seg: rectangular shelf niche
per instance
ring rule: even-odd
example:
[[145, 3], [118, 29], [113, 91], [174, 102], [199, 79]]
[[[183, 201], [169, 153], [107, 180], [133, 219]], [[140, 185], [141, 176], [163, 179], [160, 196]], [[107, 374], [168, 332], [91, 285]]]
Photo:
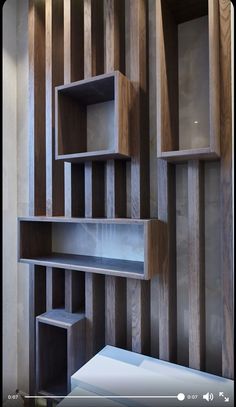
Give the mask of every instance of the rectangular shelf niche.
[[70, 391], [70, 381], [71, 375], [85, 363], [85, 316], [83, 313], [79, 314], [72, 314], [60, 309], [54, 309], [36, 317], [36, 384], [39, 395], [67, 395]]
[[159, 107], [157, 153], [158, 158], [163, 158], [169, 161], [183, 161], [194, 158], [199, 159], [217, 159], [220, 154], [220, 106], [219, 93], [220, 89], [219, 70], [219, 18], [218, 1], [212, 0], [186, 0], [183, 8], [182, 1], [170, 0], [159, 0], [157, 14], [159, 20], [157, 31], [158, 45], [157, 49], [160, 54], [157, 63], [158, 92], [157, 94]]
[[125, 159], [129, 159], [129, 131], [130, 97], [131, 85], [128, 79], [118, 71], [97, 76], [65, 85], [55, 87], [55, 158], [71, 162], [79, 162], [92, 159], [102, 160], [110, 158]]
[[[158, 220], [114, 219], [90, 219], [55, 217], [28, 217], [19, 219], [19, 237], [18, 242], [19, 246], [19, 261], [45, 266], [89, 272], [141, 279], [149, 279], [158, 272], [158, 264], [160, 255], [164, 248], [166, 224]], [[161, 251], [159, 245], [159, 240], [161, 245]]]

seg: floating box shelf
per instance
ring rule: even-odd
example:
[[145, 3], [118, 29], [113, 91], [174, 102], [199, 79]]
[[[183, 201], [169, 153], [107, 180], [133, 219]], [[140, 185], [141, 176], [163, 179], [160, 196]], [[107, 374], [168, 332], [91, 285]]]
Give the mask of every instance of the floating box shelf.
[[217, 159], [220, 155], [220, 106], [219, 93], [220, 89], [219, 66], [219, 18], [218, 1], [210, 0], [186, 0], [183, 5], [181, 1], [171, 0], [158, 0], [157, 5], [157, 53], [157, 104], [158, 108], [157, 121], [157, 157], [176, 162], [191, 159]]
[[158, 272], [160, 259], [165, 250], [166, 236], [166, 224], [158, 220], [114, 219], [90, 219], [55, 217], [30, 217], [26, 218], [19, 218], [19, 261], [45, 266], [89, 272], [141, 279], [149, 279]]
[[43, 394], [49, 394], [58, 396], [70, 393], [70, 378], [73, 373], [85, 363], [85, 318], [84, 314], [72, 314], [60, 309], [54, 309], [36, 317], [36, 384], [38, 393]]
[[98, 76], [61, 86], [55, 87], [55, 133], [56, 137], [55, 144], [55, 153], [56, 159], [60, 159], [71, 162], [78, 162], [93, 159], [98, 159], [103, 160], [109, 158], [117, 158], [125, 159], [129, 158], [129, 123], [130, 97], [131, 85], [128, 79], [118, 71]]

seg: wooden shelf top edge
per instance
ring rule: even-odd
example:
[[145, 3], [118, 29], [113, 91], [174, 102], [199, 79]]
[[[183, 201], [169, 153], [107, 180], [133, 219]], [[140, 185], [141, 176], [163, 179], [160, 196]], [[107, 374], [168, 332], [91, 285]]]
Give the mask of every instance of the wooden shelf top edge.
[[205, 147], [207, 148], [189, 149], [183, 150], [169, 151], [163, 152], [157, 156], [159, 157], [157, 158], [165, 159], [171, 161], [175, 161], [193, 159], [203, 158], [212, 159], [216, 159], [220, 158], [218, 154], [210, 149], [209, 147]]
[[64, 309], [59, 308], [57, 309], [53, 309], [42, 314], [36, 317], [36, 318], [39, 322], [67, 329], [76, 324], [85, 318], [85, 313], [70, 313], [64, 310]]
[[31, 258], [20, 258], [19, 261], [23, 263], [27, 263], [37, 265], [67, 269], [100, 274], [109, 275], [113, 275], [119, 277], [131, 278], [140, 279], [146, 279], [144, 272], [144, 262], [138, 261], [115, 259], [100, 258], [93, 256], [75, 255], [69, 254], [53, 253], [48, 255]]
[[58, 91], [70, 88], [75, 87], [79, 85], [86, 84], [88, 83], [89, 84], [93, 82], [114, 77], [114, 78], [120, 76], [125, 77], [123, 78], [129, 79], [118, 70], [117, 70], [103, 74], [89, 77], [89, 78], [84, 79], [77, 81], [76, 81], [61, 85], [55, 87], [55, 90]]
[[72, 217], [56, 216], [52, 217], [42, 216], [28, 216], [26, 217], [18, 217], [19, 222], [20, 221], [26, 221], [43, 222], [47, 222], [74, 223], [80, 223], [85, 224], [90, 223], [113, 224], [138, 224], [143, 225], [141, 224], [156, 223], [163, 223], [163, 222], [157, 219], [145, 219], [123, 218], [80, 218]]
[[100, 151], [95, 151], [79, 153], [65, 154], [56, 154], [55, 159], [58, 160], [62, 160], [72, 162], [84, 162], [84, 161], [93, 159], [100, 160], [105, 160], [109, 157], [110, 158], [114, 158], [118, 159], [129, 160], [130, 156], [123, 154], [120, 153], [114, 150], [98, 150]]

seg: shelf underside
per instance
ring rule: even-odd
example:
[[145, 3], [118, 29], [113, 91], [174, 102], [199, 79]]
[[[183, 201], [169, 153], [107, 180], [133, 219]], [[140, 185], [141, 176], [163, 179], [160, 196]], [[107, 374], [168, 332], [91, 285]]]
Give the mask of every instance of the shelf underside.
[[144, 263], [140, 261], [123, 260], [117, 259], [99, 257], [91, 256], [79, 255], [56, 253], [51, 253], [50, 255], [40, 256], [32, 258], [21, 258], [20, 261], [23, 262], [30, 263], [38, 265], [76, 270], [81, 271], [112, 275], [124, 277], [138, 278], [140, 279], [144, 278]]

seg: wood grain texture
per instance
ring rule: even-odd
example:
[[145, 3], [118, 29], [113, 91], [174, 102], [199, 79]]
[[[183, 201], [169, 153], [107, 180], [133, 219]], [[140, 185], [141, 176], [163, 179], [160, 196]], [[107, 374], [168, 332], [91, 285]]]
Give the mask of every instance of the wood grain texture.
[[55, 215], [63, 215], [64, 211], [64, 165], [55, 161], [55, 127], [54, 123], [55, 119], [55, 106], [54, 87], [63, 83], [63, 0], [55, 2], [51, 0], [46, 0], [45, 5], [46, 42], [45, 46], [46, 52], [46, 104], [45, 108], [46, 112], [46, 212], [48, 216]]
[[127, 51], [131, 55], [127, 58], [126, 71], [126, 76], [131, 80], [132, 84], [131, 104], [132, 104], [130, 115], [131, 152], [132, 156], [131, 161], [131, 215], [133, 218], [148, 217], [150, 209], [149, 206], [149, 167], [148, 163], [149, 155], [148, 124], [148, 72], [147, 65], [148, 61], [146, 52], [147, 48], [147, 28], [146, 24], [147, 18], [147, 2], [143, 0], [128, 0], [127, 4], [129, 20], [129, 48]]
[[103, 37], [104, 33], [103, 16], [103, 0], [84, 0], [84, 74], [85, 78], [96, 75], [104, 73], [104, 52]]
[[161, 266], [159, 273], [159, 302], [158, 306], [159, 310], [159, 358], [165, 360], [175, 362], [176, 360], [176, 331], [177, 327], [176, 316], [176, 248], [175, 195], [175, 167], [167, 163], [163, 160], [158, 159], [158, 218], [167, 224], [167, 251], [162, 251]]
[[37, 387], [38, 391], [58, 396], [67, 394], [71, 390], [70, 383], [70, 376], [84, 364], [85, 352], [85, 321], [84, 314], [71, 314], [59, 309], [55, 309], [41, 315], [36, 318], [36, 367]]
[[29, 119], [30, 161], [30, 198], [30, 213], [37, 215], [44, 215], [46, 211], [46, 151], [45, 128], [45, 110], [44, 106], [45, 96], [45, 13], [45, 4], [44, 0], [37, 1], [29, 0], [29, 18], [28, 22], [29, 26]]
[[[149, 354], [150, 350], [150, 313], [149, 306], [150, 286], [148, 282], [136, 280], [127, 279], [127, 294], [129, 297], [127, 304], [131, 306], [131, 317], [128, 321], [127, 330], [128, 328], [128, 341], [131, 340], [131, 348], [133, 352], [145, 354]], [[129, 342], [128, 345], [129, 348]]]
[[125, 45], [125, 4], [124, 0], [104, 0], [104, 4], [105, 38], [105, 71], [108, 72], [116, 70], [119, 70], [124, 73], [125, 71], [125, 55], [124, 51]]
[[[90, 158], [103, 159], [111, 155], [125, 158], [129, 158], [130, 149], [129, 146], [129, 122], [130, 100], [130, 83], [127, 78], [118, 71], [114, 72], [86, 79], [62, 86], [56, 87], [56, 110], [55, 136], [56, 140], [55, 147], [56, 160], [77, 161], [77, 162], [87, 160]], [[112, 135], [114, 139], [112, 143], [113, 147], [101, 150], [88, 151], [87, 116], [87, 106], [96, 103], [101, 103], [114, 100], [114, 131]]]
[[157, 101], [157, 156], [160, 157], [161, 153], [165, 151], [178, 150], [179, 145], [178, 140], [178, 84], [178, 34], [177, 25], [171, 12], [166, 2], [162, 0], [157, 0], [156, 21], [156, 34], [157, 40], [156, 44], [157, 48]]
[[[46, 165], [45, 118], [45, 111], [44, 107], [45, 93], [45, 15], [45, 4], [43, 0], [40, 1], [30, 0], [29, 5], [28, 27], [29, 37], [28, 47], [29, 53], [29, 186], [29, 211], [31, 215], [46, 215]], [[35, 316], [46, 310], [46, 302], [45, 298], [46, 292], [46, 284], [44, 268], [36, 266], [30, 266], [29, 271], [29, 282], [30, 286], [29, 305], [29, 334], [31, 339], [29, 349], [29, 393], [34, 395], [36, 390], [35, 385], [36, 381], [35, 368], [36, 359], [35, 350]], [[38, 293], [41, 289], [41, 297], [39, 298]]]
[[58, 269], [54, 269], [50, 267], [46, 267], [46, 307], [47, 311], [51, 310], [55, 308], [61, 308], [65, 307], [65, 272], [62, 270]]
[[109, 218], [122, 218], [126, 216], [126, 166], [125, 162], [116, 160], [108, 160], [106, 167], [106, 216]]
[[94, 274], [90, 273], [85, 273], [85, 304], [86, 326], [86, 360], [88, 360], [100, 350], [101, 350], [105, 343], [105, 293], [104, 276]]
[[219, 33], [219, 5], [218, 1], [214, 1], [208, 0], [208, 13], [209, 35], [209, 98], [210, 118], [209, 116], [210, 124], [210, 148], [212, 152], [220, 156], [220, 61], [219, 48], [220, 44]]
[[[219, 23], [218, 2], [209, 0], [197, 1], [189, 0], [181, 3], [170, 0], [166, 1], [158, 0], [157, 5], [157, 18], [156, 22], [157, 32], [157, 95], [159, 108], [157, 114], [157, 157], [166, 159], [171, 162], [180, 162], [189, 159], [215, 159], [219, 157], [220, 153], [219, 133], [220, 129], [220, 88], [219, 65]], [[209, 40], [209, 96], [210, 128], [209, 147], [203, 149], [179, 150], [179, 134], [178, 67], [178, 24], [208, 14], [209, 30], [208, 36]]]
[[[147, 18], [147, 2], [142, 0], [127, 0], [126, 7], [127, 18], [126, 27], [128, 31], [128, 40], [126, 50], [126, 75], [132, 83], [132, 88], [130, 94], [130, 101], [131, 105], [130, 116], [130, 130], [131, 172], [130, 170], [131, 200], [130, 213], [132, 218], [137, 218], [148, 217], [150, 212], [149, 197], [149, 165], [148, 114], [148, 61], [146, 51], [148, 47]], [[127, 279], [127, 347], [137, 352], [148, 352], [150, 345], [149, 339], [150, 329], [150, 305], [148, 292], [150, 288], [149, 283]]]
[[65, 270], [65, 310], [68, 312], [72, 313], [80, 311], [80, 312], [84, 312], [85, 306], [85, 278], [84, 273], [80, 272], [76, 272], [71, 270], [66, 269], [68, 270]]
[[83, 61], [84, 51], [84, 32], [83, 9], [83, 0], [64, 0], [64, 83], [68, 83], [82, 79], [83, 79], [84, 75], [84, 65]]
[[103, 217], [105, 212], [104, 203], [104, 195], [105, 191], [104, 190], [105, 187], [104, 182], [104, 164], [99, 162], [86, 162], [85, 165], [85, 217]]
[[[125, 347], [126, 343], [126, 285], [124, 279], [110, 276], [105, 276], [105, 343], [115, 346]], [[124, 48], [125, 44], [124, 15], [124, 1], [110, 0], [104, 0], [104, 7], [105, 43], [105, 72], [120, 70], [124, 72], [125, 66], [125, 53]], [[106, 216], [110, 218], [126, 216], [126, 166], [125, 162], [112, 160], [108, 160], [106, 166]], [[118, 138], [116, 142], [118, 151], [129, 151], [128, 117], [129, 113], [129, 94], [127, 88], [123, 89], [124, 78], [120, 74], [115, 80], [115, 116], [117, 121], [115, 131]], [[126, 109], [126, 120], [122, 120], [124, 113], [123, 107]], [[124, 148], [121, 142], [124, 136], [126, 138]]]
[[188, 163], [188, 248], [189, 280], [189, 367], [196, 369], [202, 370], [204, 369], [205, 347], [205, 316], [204, 273], [204, 259], [205, 261], [204, 249], [204, 169], [201, 163], [197, 160], [193, 160]]
[[46, 279], [45, 268], [40, 266], [29, 266], [29, 282], [30, 286], [29, 299], [29, 305], [30, 309], [29, 316], [29, 332], [30, 336], [29, 355], [29, 373], [30, 371], [29, 380], [29, 390], [32, 395], [36, 394], [36, 352], [35, 354], [36, 336], [35, 334], [36, 330], [35, 317], [46, 311]]
[[106, 308], [105, 317], [105, 343], [110, 345], [119, 347], [124, 348], [126, 347], [126, 283], [124, 278], [115, 277], [109, 276], [105, 276], [105, 304]]
[[220, 110], [221, 114], [220, 118], [221, 122], [221, 167], [220, 171], [221, 183], [221, 235], [222, 261], [221, 265], [223, 278], [223, 332], [222, 355], [222, 376], [230, 378], [234, 378], [234, 344], [233, 321], [233, 235], [232, 188], [232, 110], [231, 53], [231, 2], [227, 0], [219, 0], [220, 24], [220, 58], [221, 96], [221, 106]]
[[[91, 273], [86, 273], [85, 278], [85, 304], [86, 326], [86, 360], [92, 357], [105, 343], [105, 296], [104, 277], [99, 275], [95, 275]], [[88, 78], [94, 75], [103, 73], [104, 67], [103, 30], [103, 1], [93, 0], [84, 0], [84, 77]], [[104, 163], [85, 162], [85, 217], [104, 216], [105, 209], [104, 204], [104, 195], [105, 191], [104, 178]]]
[[[71, 82], [71, 81], [83, 79], [84, 73], [84, 62], [83, 58], [84, 50], [84, 33], [83, 10], [83, 0], [64, 0], [64, 83], [66, 84]], [[64, 163], [64, 194], [65, 216], [84, 216], [84, 165], [72, 165], [69, 163]], [[56, 138], [56, 148], [57, 146], [57, 136]], [[56, 99], [56, 110], [57, 108], [57, 101]], [[56, 156], [57, 154], [57, 147], [56, 149]], [[56, 129], [57, 127], [57, 121], [56, 123]]]

